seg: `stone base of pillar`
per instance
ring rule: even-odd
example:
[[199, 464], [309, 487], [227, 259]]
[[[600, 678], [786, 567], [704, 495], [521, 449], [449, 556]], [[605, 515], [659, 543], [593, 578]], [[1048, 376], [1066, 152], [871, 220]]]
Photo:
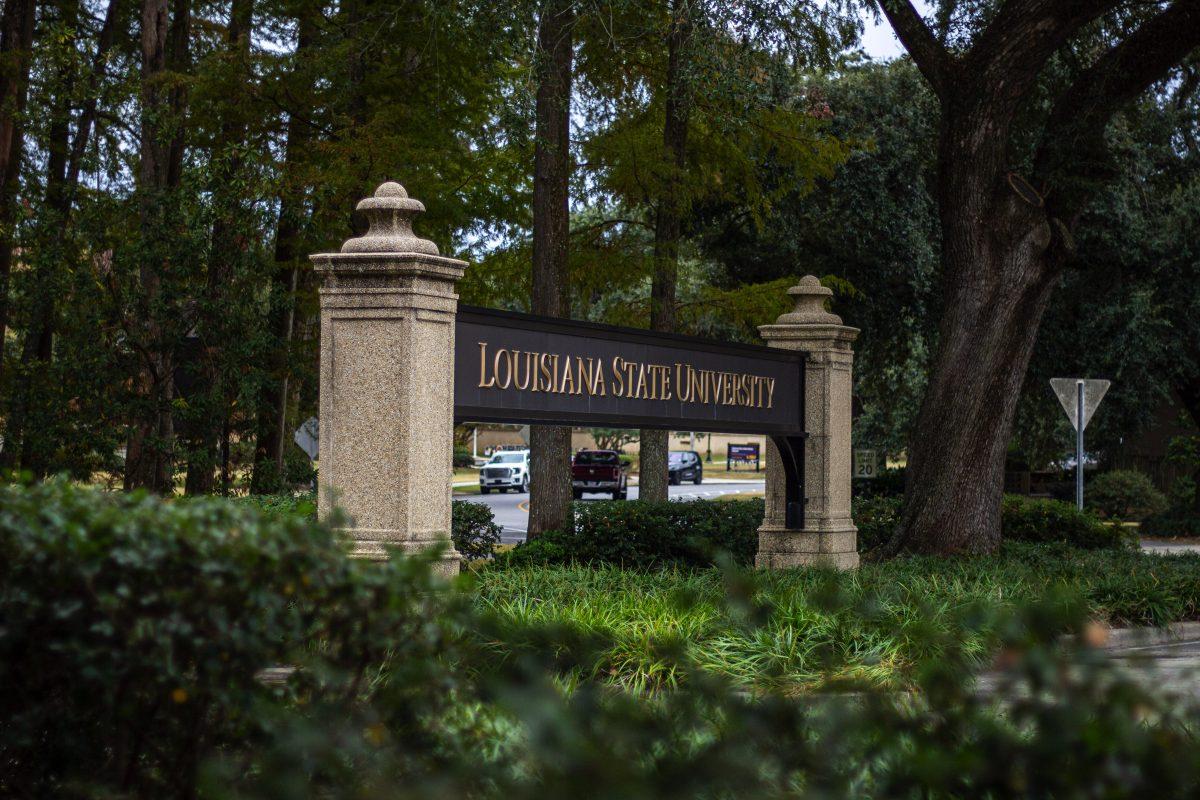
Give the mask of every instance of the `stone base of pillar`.
[[775, 569], [806, 566], [824, 566], [839, 569], [852, 569], [860, 565], [856, 546], [857, 530], [852, 524], [846, 527], [838, 526], [823, 530], [794, 530], [781, 526], [765, 524], [759, 528], [759, 544], [755, 562], [756, 568]]
[[346, 537], [352, 558], [376, 561], [388, 560], [388, 548], [395, 549], [406, 555], [415, 555], [424, 553], [438, 545], [442, 545], [442, 555], [431, 567], [437, 574], [449, 577], [459, 574], [460, 570], [461, 556], [449, 543], [446, 536], [433, 536], [420, 541], [402, 541], [394, 537], [401, 532], [355, 529], [339, 529], [339, 533]]

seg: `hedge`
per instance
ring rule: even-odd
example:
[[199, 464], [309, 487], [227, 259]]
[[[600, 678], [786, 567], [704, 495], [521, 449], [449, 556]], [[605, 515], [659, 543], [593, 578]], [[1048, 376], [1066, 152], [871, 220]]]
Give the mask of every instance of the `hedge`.
[[736, 564], [752, 564], [757, 548], [757, 530], [764, 515], [764, 500], [756, 499], [718, 503], [701, 500], [683, 502], [603, 501], [574, 504], [575, 522], [571, 529], [544, 532], [539, 538], [521, 545], [500, 559], [506, 565], [537, 563], [604, 563], [635, 567], [648, 567], [672, 564], [687, 566], [709, 566], [724, 553]]
[[[285, 695], [317, 703], [331, 696], [354, 695], [381, 666], [409, 659], [418, 666], [443, 647], [438, 598], [421, 560], [353, 561], [329, 529], [293, 515], [269, 513], [220, 499], [168, 503], [147, 495], [104, 493], [54, 482], [34, 487], [0, 486], [0, 796], [192, 796], [201, 762], [221, 749], [243, 747], [260, 735], [266, 720], [254, 710]], [[267, 687], [255, 674], [273, 664], [305, 667], [287, 689]]]

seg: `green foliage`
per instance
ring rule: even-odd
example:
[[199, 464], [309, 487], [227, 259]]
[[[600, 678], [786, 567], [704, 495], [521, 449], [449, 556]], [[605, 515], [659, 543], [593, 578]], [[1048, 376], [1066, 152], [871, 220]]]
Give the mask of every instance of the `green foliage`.
[[1141, 535], [1174, 538], [1195, 538], [1200, 537], [1200, 518], [1193, 512], [1170, 511], [1149, 517], [1141, 523], [1139, 530]]
[[453, 453], [453, 467], [457, 469], [460, 468], [468, 468], [474, 465], [474, 458], [472, 457], [470, 449], [464, 446], [456, 446]]
[[487, 558], [493, 555], [496, 545], [500, 543], [501, 527], [495, 523], [492, 510], [486, 505], [464, 501], [452, 501], [452, 540], [455, 548], [464, 559], [471, 560]]
[[1156, 488], [1148, 476], [1137, 470], [1113, 470], [1100, 475], [1089, 482], [1085, 495], [1087, 506], [1105, 517], [1122, 520], [1139, 521], [1166, 510], [1168, 503], [1166, 496]]
[[[480, 571], [471, 595], [445, 594], [420, 560], [351, 561], [329, 531], [286, 511], [275, 516], [229, 501], [165, 502], [140, 495], [112, 495], [51, 484], [0, 488], [0, 714], [0, 793], [20, 797], [271, 798], [316, 796], [337, 800], [447, 796], [513, 800], [575, 797], [686, 798], [733, 796], [758, 800], [817, 793], [830, 797], [1072, 796], [1104, 774], [1104, 789], [1130, 796], [1191, 797], [1199, 783], [1195, 710], [1130, 680], [1081, 642], [1054, 643], [1061, 632], [1087, 630], [1092, 620], [1163, 622], [1197, 615], [1200, 559], [1010, 543], [999, 556], [974, 559], [908, 558], [843, 574], [810, 569], [776, 572], [568, 567]], [[1003, 666], [982, 694], [973, 676], [999, 650]], [[1064, 583], [1078, 586], [1079, 597], [1057, 591]]]
[[739, 564], [751, 564], [757, 549], [757, 529], [763, 519], [764, 505], [762, 500], [715, 503], [700, 500], [687, 502], [640, 502], [602, 501], [576, 504], [573, 530], [544, 532], [539, 538], [518, 546], [499, 560], [506, 565], [577, 563], [611, 564], [634, 568], [668, 565], [689, 566], [707, 566], [724, 556]]
[[[264, 514], [246, 505], [214, 500], [166, 503], [142, 494], [107, 494], [55, 482], [35, 487], [0, 486], [0, 684], [0, 712], [6, 723], [0, 739], [0, 793], [17, 796], [191, 797], [202, 763], [219, 751], [243, 752], [271, 731], [272, 710], [289, 701], [313, 708], [354, 701], [383, 667], [414, 674], [426, 687], [436, 678], [426, 672], [446, 637], [437, 613], [442, 599], [432, 588], [424, 562], [396, 560], [381, 564], [351, 560], [329, 530], [291, 514]], [[275, 665], [300, 669], [285, 686], [268, 686], [255, 675]], [[435, 713], [444, 703], [444, 693], [421, 691], [408, 699], [414, 707]]]
[[857, 539], [857, 548], [860, 553], [866, 552], [886, 543], [891, 537], [900, 520], [903, 508], [903, 498], [899, 496], [882, 496], [856, 497], [852, 499], [852, 515], [854, 523], [858, 530]]
[[[845, 679], [895, 687], [911, 680], [922, 662], [943, 658], [951, 641], [977, 664], [986, 662], [1001, 631], [983, 625], [961, 640], [959, 626], [983, 609], [1015, 609], [1065, 585], [1080, 597], [1088, 618], [1116, 625], [1161, 625], [1175, 621], [1200, 619], [1200, 557], [1189, 555], [1165, 558], [1128, 550], [1084, 550], [1061, 543], [1006, 542], [995, 556], [971, 558], [908, 557], [864, 564], [854, 572], [830, 573], [815, 568], [762, 573], [752, 585], [715, 571], [682, 569], [626, 570], [608, 564], [487, 570], [478, 573], [478, 607], [520, 627], [575, 630], [604, 642], [603, 647], [563, 661], [568, 680], [596, 679], [639, 690], [676, 688], [696, 679], [673, 660], [680, 651], [706, 674], [721, 676], [744, 688], [793, 690]], [[726, 591], [737, 591], [740, 605], [726, 606]], [[746, 628], [746, 614], [756, 623]]]
[[[467, 560], [487, 558], [491, 556], [500, 540], [501, 528], [495, 523], [492, 511], [485, 505], [464, 501], [452, 501], [452, 527], [451, 536], [455, 549]], [[315, 520], [317, 509], [315, 493], [298, 495], [250, 495], [233, 502], [254, 506], [268, 516], [304, 520]]]
[[[1106, 524], [1087, 512], [1079, 512], [1073, 504], [1047, 499], [1037, 499], [1008, 495], [1003, 500], [1001, 514], [1002, 537], [1006, 540], [1042, 543], [1054, 542], [1085, 549], [1109, 548], [1122, 549], [1136, 544], [1136, 537], [1119, 526]], [[866, 552], [888, 541], [900, 521], [903, 511], [903, 496], [880, 495], [871, 497], [855, 497], [852, 503], [853, 517], [858, 530], [858, 551]]]
[[1004, 498], [1002, 508], [1002, 536], [1007, 540], [1033, 542], [1062, 542], [1072, 546], [1086, 549], [1113, 548], [1119, 549], [1136, 545], [1136, 538], [1117, 525], [1107, 525], [1086, 511], [1079, 511], [1073, 504], [1049, 499], [1035, 499], [1009, 495]]
[[852, 491], [855, 497], [876, 497], [880, 496], [895, 497], [904, 495], [906, 480], [906, 467], [884, 468], [872, 479], [855, 479], [852, 484]]

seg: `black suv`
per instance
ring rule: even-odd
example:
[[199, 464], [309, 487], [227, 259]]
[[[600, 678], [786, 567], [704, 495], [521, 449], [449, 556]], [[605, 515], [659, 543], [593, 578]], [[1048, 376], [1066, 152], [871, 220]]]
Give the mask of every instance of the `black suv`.
[[700, 457], [695, 451], [673, 451], [669, 453], [668, 471], [670, 484], [675, 485], [688, 481], [698, 485], [702, 483], [703, 477], [703, 465]]

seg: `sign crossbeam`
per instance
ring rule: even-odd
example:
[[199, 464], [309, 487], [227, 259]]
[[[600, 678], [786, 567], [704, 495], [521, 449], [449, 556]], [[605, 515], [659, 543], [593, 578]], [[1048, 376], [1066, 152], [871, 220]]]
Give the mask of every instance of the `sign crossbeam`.
[[455, 416], [457, 420], [530, 424], [568, 424], [592, 427], [611, 426], [796, 436], [804, 432], [804, 353], [493, 310], [460, 306], [455, 331]]

